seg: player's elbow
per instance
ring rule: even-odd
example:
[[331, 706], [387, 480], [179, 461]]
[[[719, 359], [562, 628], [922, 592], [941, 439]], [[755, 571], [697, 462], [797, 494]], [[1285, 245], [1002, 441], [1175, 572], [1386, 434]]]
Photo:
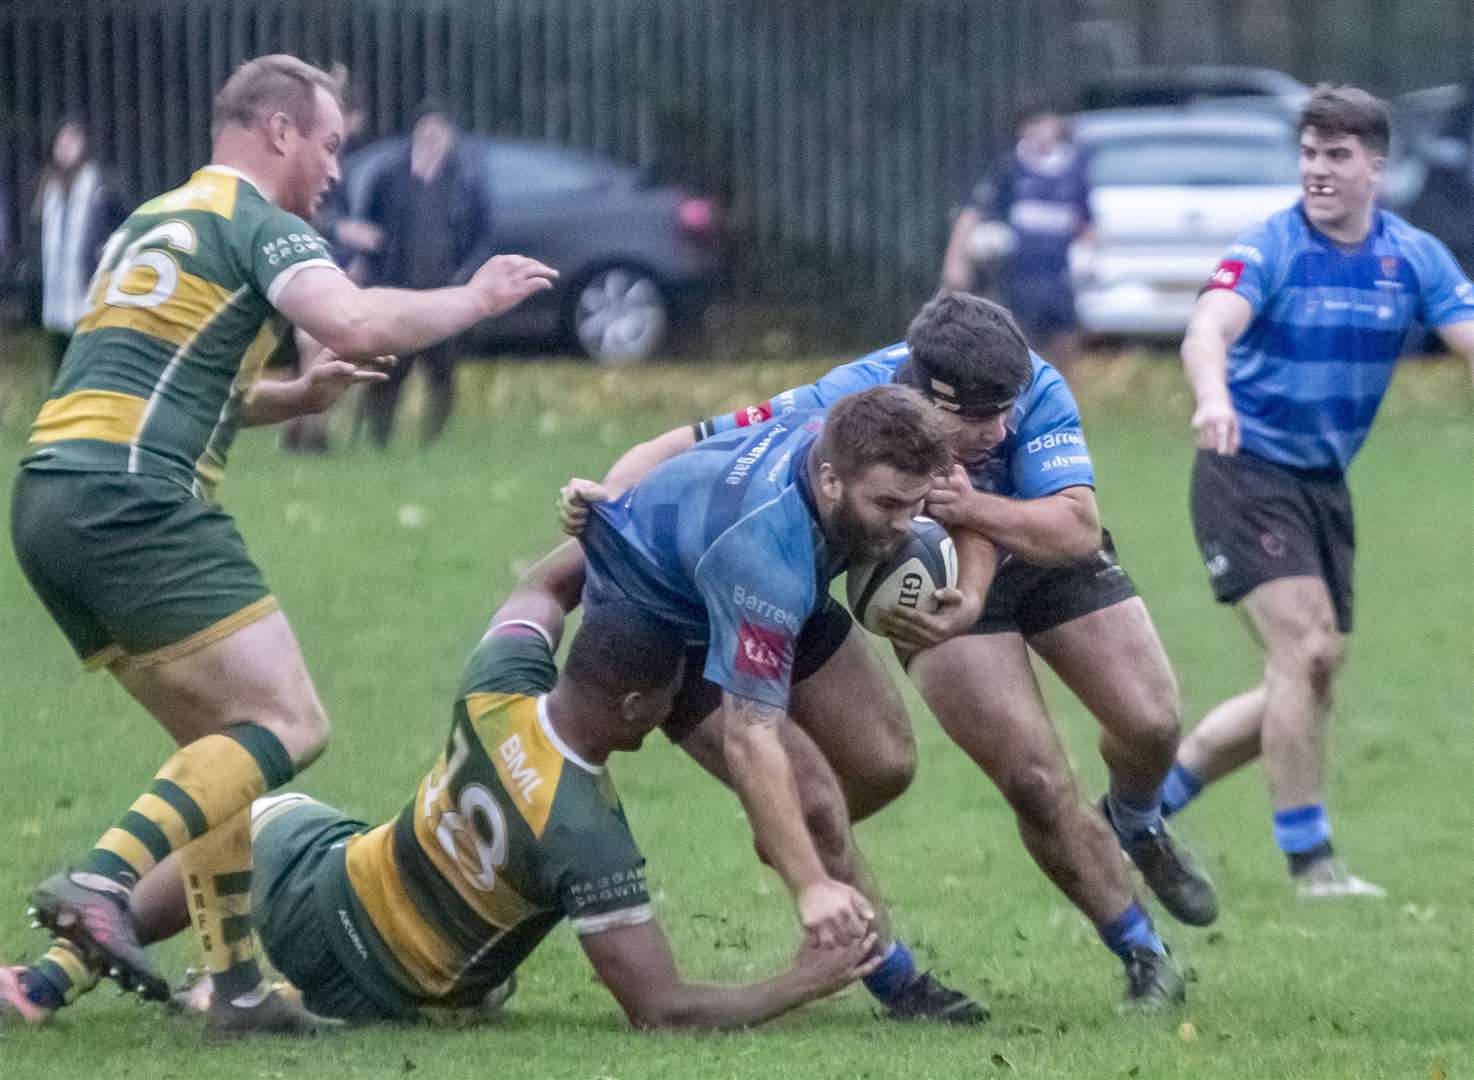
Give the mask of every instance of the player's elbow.
[[685, 1031], [709, 1029], [721, 1026], [674, 988], [671, 993], [653, 994], [625, 1005], [625, 1013], [631, 1027], [635, 1030], [650, 1033], [668, 1031]]

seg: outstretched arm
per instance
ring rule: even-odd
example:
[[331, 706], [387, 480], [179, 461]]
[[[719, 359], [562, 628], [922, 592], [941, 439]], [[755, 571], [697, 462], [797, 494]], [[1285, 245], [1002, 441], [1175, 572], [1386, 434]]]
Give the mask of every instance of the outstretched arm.
[[831, 994], [873, 970], [880, 958], [875, 953], [874, 933], [828, 949], [806, 941], [787, 970], [761, 982], [740, 986], [726, 986], [685, 982], [681, 977], [665, 934], [654, 920], [580, 936], [581, 945], [600, 978], [619, 1003], [633, 1027], [644, 1029], [717, 1029], [746, 1027], [764, 1022], [806, 1002]]
[[485, 262], [465, 285], [431, 290], [361, 288], [338, 269], [322, 266], [307, 267], [289, 280], [272, 302], [282, 315], [341, 357], [358, 357], [417, 352], [474, 325], [483, 319], [503, 314], [536, 292], [551, 288], [558, 272], [535, 260], [517, 255], [498, 255]]

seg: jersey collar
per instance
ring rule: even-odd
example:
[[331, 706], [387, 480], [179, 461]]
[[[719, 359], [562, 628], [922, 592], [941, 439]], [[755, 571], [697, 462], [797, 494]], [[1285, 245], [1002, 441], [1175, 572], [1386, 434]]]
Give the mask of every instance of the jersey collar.
[[1371, 226], [1364, 240], [1354, 247], [1348, 247], [1335, 241], [1315, 227], [1306, 214], [1303, 198], [1294, 205], [1305, 230], [1315, 241], [1331, 250], [1343, 254], [1354, 255], [1368, 253], [1384, 231], [1385, 214], [1380, 205], [1374, 205]]
[[575, 765], [592, 774], [599, 775], [605, 772], [605, 767], [594, 765], [586, 761], [569, 747], [556, 731], [551, 722], [547, 710], [547, 694], [537, 696], [536, 703], [536, 712], [538, 721], [543, 734], [560, 754]]
[[202, 167], [199, 171], [210, 172], [232, 176], [251, 185], [259, 194], [262, 190], [261, 186], [247, 174], [240, 170], [224, 164], [212, 163]]

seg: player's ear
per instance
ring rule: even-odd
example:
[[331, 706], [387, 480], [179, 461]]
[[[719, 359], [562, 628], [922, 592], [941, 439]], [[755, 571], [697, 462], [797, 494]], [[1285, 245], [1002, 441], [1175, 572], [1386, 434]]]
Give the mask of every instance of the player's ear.
[[619, 705], [621, 717], [626, 723], [632, 723], [640, 720], [640, 706], [643, 700], [643, 695], [637, 691], [629, 691], [621, 698]]
[[819, 467], [819, 487], [822, 494], [830, 501], [838, 501], [842, 495], [843, 484], [832, 464], [828, 462], [822, 462]]
[[290, 133], [295, 130], [295, 126], [287, 115], [281, 112], [275, 112], [266, 120], [266, 128], [269, 140], [273, 148], [284, 153]]

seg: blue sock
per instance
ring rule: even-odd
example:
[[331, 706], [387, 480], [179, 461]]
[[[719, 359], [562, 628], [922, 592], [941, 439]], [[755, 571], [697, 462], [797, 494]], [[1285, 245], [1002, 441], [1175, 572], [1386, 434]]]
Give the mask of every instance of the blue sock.
[[1161, 794], [1161, 811], [1164, 817], [1169, 817], [1181, 810], [1201, 792], [1204, 785], [1199, 777], [1179, 762], [1174, 762], [1172, 769], [1163, 784]]
[[1159, 826], [1161, 822], [1161, 806], [1159, 798], [1152, 798], [1145, 802], [1125, 798], [1109, 790], [1106, 797], [1107, 819], [1118, 837], [1124, 843], [1129, 842]]
[[1127, 959], [1133, 947], [1144, 946], [1158, 954], [1164, 954], [1166, 950], [1154, 929], [1150, 918], [1138, 902], [1133, 902], [1116, 920], [1097, 928], [1103, 943], [1123, 961]]
[[896, 940], [889, 946], [879, 967], [863, 979], [866, 989], [883, 1004], [890, 1004], [900, 990], [913, 981], [916, 975], [916, 965], [910, 950], [903, 942]]
[[1323, 803], [1315, 803], [1275, 811], [1273, 817], [1273, 828], [1275, 841], [1281, 851], [1290, 856], [1310, 851], [1329, 843], [1331, 832]]

